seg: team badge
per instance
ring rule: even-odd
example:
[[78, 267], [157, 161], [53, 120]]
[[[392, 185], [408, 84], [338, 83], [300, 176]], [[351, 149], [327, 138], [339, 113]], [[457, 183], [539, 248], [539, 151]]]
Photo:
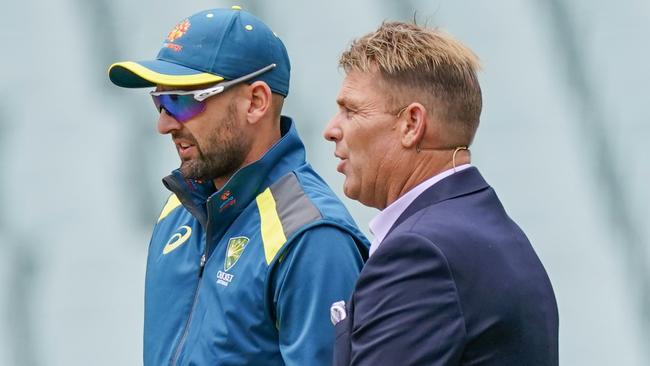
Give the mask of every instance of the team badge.
[[190, 23], [188, 19], [185, 20], [177, 24], [168, 34], [166, 38], [167, 42], [163, 44], [163, 46], [177, 52], [181, 51], [183, 47], [180, 45], [173, 42], [182, 37], [187, 32], [190, 27]]
[[217, 283], [223, 286], [227, 287], [231, 283], [235, 276], [232, 274], [227, 272], [234, 266], [241, 256], [243, 252], [249, 241], [249, 238], [242, 236], [238, 237], [234, 237], [229, 239], [228, 245], [226, 251], [226, 257], [224, 263], [224, 271], [219, 270], [217, 273]]
[[169, 33], [167, 37], [168, 42], [173, 42], [177, 39], [181, 37], [186, 33], [190, 26], [190, 23], [188, 19], [185, 19], [185, 20], [177, 24]]
[[249, 238], [243, 236], [239, 237], [230, 238], [228, 244], [226, 252], [226, 256], [224, 264], [224, 271], [229, 271], [237, 262], [248, 243], [249, 242]]

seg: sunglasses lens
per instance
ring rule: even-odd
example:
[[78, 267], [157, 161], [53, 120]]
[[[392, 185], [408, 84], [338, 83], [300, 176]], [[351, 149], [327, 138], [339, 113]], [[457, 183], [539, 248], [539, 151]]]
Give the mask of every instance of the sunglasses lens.
[[186, 122], [203, 111], [205, 107], [205, 103], [197, 100], [191, 95], [164, 94], [166, 95], [152, 96], [155, 106], [161, 113], [163, 108], [164, 109], [179, 122]]

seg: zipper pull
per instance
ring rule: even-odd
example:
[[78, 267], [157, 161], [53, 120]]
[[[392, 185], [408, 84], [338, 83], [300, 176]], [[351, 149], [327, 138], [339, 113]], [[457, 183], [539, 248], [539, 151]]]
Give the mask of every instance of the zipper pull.
[[207, 255], [203, 254], [200, 259], [200, 263], [199, 278], [201, 278], [203, 274], [206, 261], [206, 256]]

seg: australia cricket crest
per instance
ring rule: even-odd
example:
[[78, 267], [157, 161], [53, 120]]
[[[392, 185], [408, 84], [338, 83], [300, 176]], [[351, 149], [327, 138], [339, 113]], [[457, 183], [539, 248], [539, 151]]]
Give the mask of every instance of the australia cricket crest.
[[242, 236], [238, 237], [234, 237], [229, 239], [228, 245], [226, 251], [226, 257], [224, 263], [224, 271], [229, 271], [236, 263], [239, 259], [243, 252], [249, 241], [249, 238]]

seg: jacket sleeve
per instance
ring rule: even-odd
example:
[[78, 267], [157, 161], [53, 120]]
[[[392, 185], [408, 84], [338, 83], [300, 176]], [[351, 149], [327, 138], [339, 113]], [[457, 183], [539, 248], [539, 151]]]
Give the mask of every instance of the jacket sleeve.
[[423, 236], [408, 233], [394, 235], [387, 238], [370, 258], [355, 290], [354, 299], [354, 320], [351, 338], [351, 365], [446, 365], [457, 365], [462, 351], [465, 337], [465, 325], [451, 271], [444, 255], [433, 243]]
[[334, 328], [330, 319], [330, 307], [333, 302], [349, 299], [363, 262], [353, 238], [348, 233], [331, 226], [319, 226], [308, 230], [295, 240], [289, 252], [279, 265], [278, 271], [273, 277], [275, 310], [279, 335], [279, 343], [281, 354], [287, 366], [312, 365], [316, 366], [325, 365], [330, 366], [332, 362], [332, 351], [334, 339]]

